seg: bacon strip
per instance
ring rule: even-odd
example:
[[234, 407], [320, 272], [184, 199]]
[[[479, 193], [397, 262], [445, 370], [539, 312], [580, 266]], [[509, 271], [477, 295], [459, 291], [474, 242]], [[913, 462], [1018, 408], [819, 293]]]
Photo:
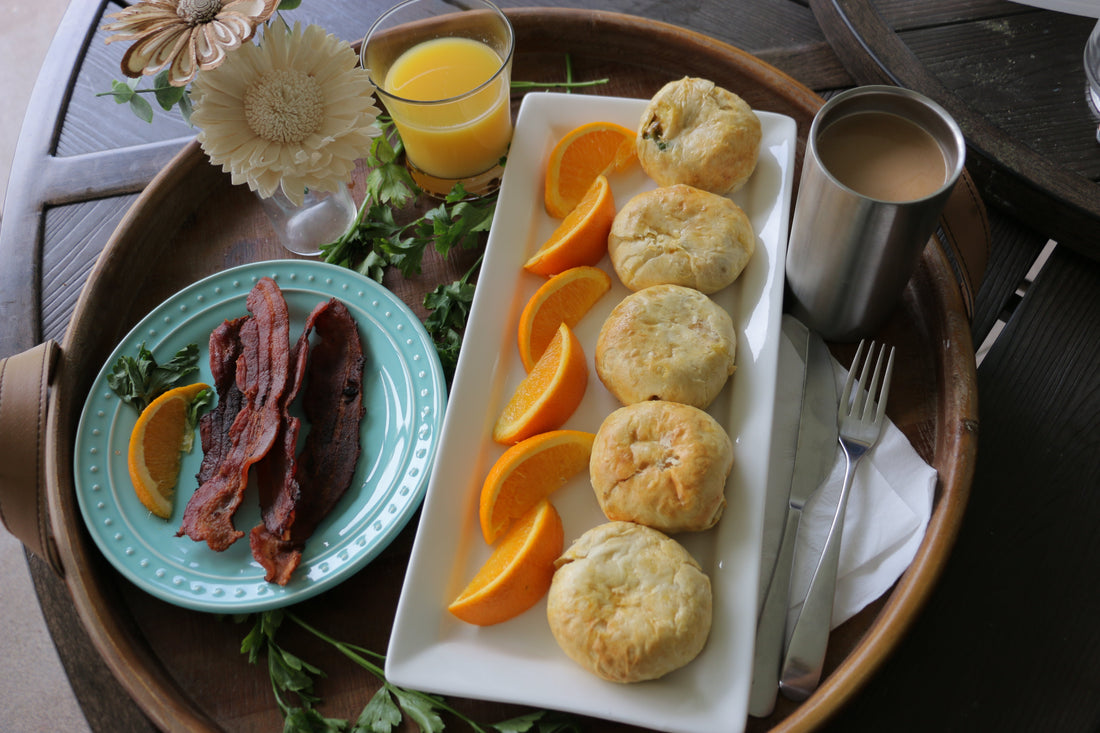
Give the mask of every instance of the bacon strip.
[[240, 327], [249, 317], [243, 316], [232, 321], [226, 320], [211, 333], [209, 340], [210, 363], [214, 385], [218, 398], [217, 405], [199, 418], [200, 441], [204, 457], [197, 476], [199, 486], [209, 479], [224, 460], [230, 448], [230, 428], [240, 410], [244, 397], [236, 383], [236, 364], [241, 352]]
[[261, 278], [249, 293], [245, 304], [253, 316], [242, 323], [239, 331], [241, 351], [236, 363], [236, 383], [243, 396], [243, 403], [230, 429], [228, 450], [212, 475], [202, 482], [189, 501], [177, 536], [186, 535], [196, 541], [205, 541], [212, 550], [223, 551], [244, 534], [234, 528], [232, 520], [247, 485], [249, 468], [266, 455], [280, 432], [283, 394], [287, 388], [290, 356], [288, 311], [280, 289], [272, 278]]
[[365, 411], [362, 400], [363, 353], [356, 322], [342, 302], [333, 299], [318, 306], [309, 316], [300, 344], [315, 330], [319, 339], [309, 352], [308, 377], [303, 398], [303, 408], [311, 427], [302, 451], [282, 483], [278, 499], [294, 509], [283, 516], [263, 509], [264, 523], [251, 530], [250, 544], [254, 558], [265, 568], [267, 581], [285, 585], [301, 561], [302, 547], [350, 486], [360, 452], [359, 426]]
[[265, 525], [274, 532], [281, 533], [292, 517], [301, 491], [294, 476], [295, 456], [302, 421], [290, 414], [289, 407], [296, 398], [304, 380], [308, 354], [310, 331], [308, 325], [299, 338], [290, 358], [291, 380], [281, 404], [280, 431], [271, 449], [265, 457], [256, 464], [256, 471], [262, 519]]

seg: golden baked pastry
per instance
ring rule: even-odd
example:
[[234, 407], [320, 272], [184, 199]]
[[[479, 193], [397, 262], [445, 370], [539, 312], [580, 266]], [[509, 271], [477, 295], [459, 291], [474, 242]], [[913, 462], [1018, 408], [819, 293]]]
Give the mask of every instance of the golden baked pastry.
[[677, 285], [656, 285], [638, 291], [627, 296], [614, 308], [600, 329], [595, 352], [595, 368], [602, 383], [623, 404], [659, 399], [682, 403], [705, 409], [719, 393], [735, 369], [736, 338], [732, 321], [728, 313], [698, 290]]
[[627, 202], [615, 217], [608, 240], [608, 252], [615, 271], [625, 286], [634, 291], [653, 285], [670, 283], [695, 288], [704, 293], [714, 293], [732, 283], [742, 272], [755, 248], [755, 234], [749, 219], [742, 209], [729, 199], [685, 184], [674, 184], [638, 194]]
[[605, 680], [624, 683], [656, 679], [687, 664], [699, 654], [706, 642], [712, 622], [712, 594], [710, 581], [695, 560], [678, 542], [651, 528], [628, 522], [609, 522], [585, 532], [559, 559], [548, 596], [547, 612], [550, 628], [560, 647], [571, 659]]
[[590, 479], [598, 501], [607, 519], [636, 522], [668, 533], [707, 530], [717, 523], [726, 505], [725, 486], [733, 461], [732, 442], [723, 427], [708, 413], [689, 405], [665, 401], [647, 401], [619, 408], [608, 416], [597, 431], [590, 457]]
[[762, 134], [759, 118], [741, 97], [704, 79], [687, 77], [667, 84], [650, 100], [640, 121], [636, 139], [636, 148], [639, 160], [646, 173], [661, 185], [684, 183], [715, 193], [724, 194], [737, 190], [749, 179], [756, 166]]

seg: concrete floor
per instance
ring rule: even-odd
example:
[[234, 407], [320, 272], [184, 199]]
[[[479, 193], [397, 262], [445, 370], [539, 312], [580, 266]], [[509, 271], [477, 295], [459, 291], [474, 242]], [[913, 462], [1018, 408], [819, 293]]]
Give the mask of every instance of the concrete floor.
[[[0, 651], [0, 676], [5, 681], [0, 687], [0, 728], [11, 733], [81, 732], [90, 730], [74, 697], [43, 619], [29, 574], [22, 544], [0, 526]], [[0, 24], [0, 97], [5, 101], [0, 107], [0, 217], [7, 188], [11, 162], [28, 101], [39, 70], [59, 22], [67, 7], [69, 0], [35, 0], [31, 2], [4, 3], [4, 23]]]

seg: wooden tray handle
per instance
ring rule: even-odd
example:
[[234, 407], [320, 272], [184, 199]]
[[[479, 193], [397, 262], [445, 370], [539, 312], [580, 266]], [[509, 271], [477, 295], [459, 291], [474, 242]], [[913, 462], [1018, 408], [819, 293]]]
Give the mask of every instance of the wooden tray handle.
[[45, 459], [45, 442], [48, 411], [48, 393], [60, 349], [56, 341], [48, 341], [29, 350], [0, 360], [0, 518], [11, 533], [33, 552], [48, 563], [59, 576], [64, 574], [55, 542], [51, 532], [47, 506]]

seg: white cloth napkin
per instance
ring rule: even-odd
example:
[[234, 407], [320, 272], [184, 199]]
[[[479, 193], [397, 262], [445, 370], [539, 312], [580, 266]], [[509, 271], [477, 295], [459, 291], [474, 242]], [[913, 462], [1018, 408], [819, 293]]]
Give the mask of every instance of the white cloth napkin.
[[[888, 420], [878, 443], [864, 456], [857, 469], [846, 512], [839, 559], [838, 578], [832, 616], [833, 629], [887, 591], [910, 564], [924, 536], [931, 513], [937, 472], [920, 458], [901, 431]], [[801, 358], [784, 330], [780, 340], [776, 410], [773, 428], [772, 475], [780, 480], [772, 482], [766, 502], [761, 588], [765, 589], [779, 548], [794, 458], [794, 445], [797, 436], [801, 390]], [[824, 484], [805, 507], [801, 521], [791, 579], [789, 630], [796, 618], [834, 513], [844, 474], [844, 455], [838, 445], [833, 470]], [[839, 396], [848, 370], [834, 359], [834, 372]], [[779, 521], [768, 521], [778, 515]]]

